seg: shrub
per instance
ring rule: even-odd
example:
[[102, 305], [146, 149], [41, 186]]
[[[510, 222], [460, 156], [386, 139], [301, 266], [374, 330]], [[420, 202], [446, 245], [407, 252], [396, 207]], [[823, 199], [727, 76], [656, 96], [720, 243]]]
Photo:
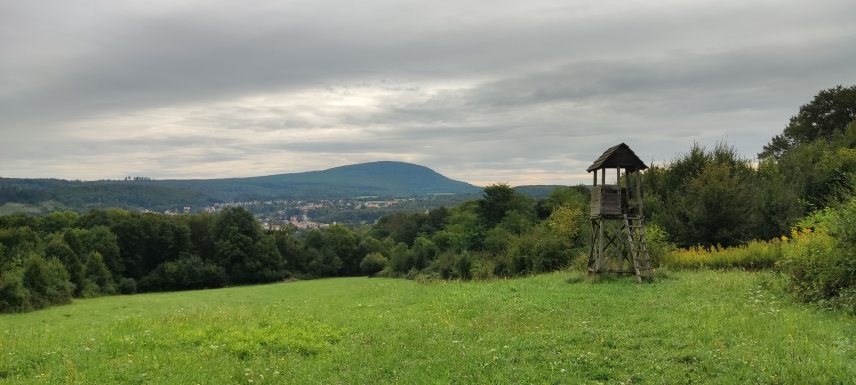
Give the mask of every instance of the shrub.
[[68, 303], [71, 301], [74, 286], [69, 279], [69, 275], [61, 262], [57, 259], [53, 258], [46, 260], [40, 255], [32, 253], [23, 261], [23, 284], [29, 294], [29, 303], [32, 308], [37, 309], [51, 305]]
[[788, 288], [798, 298], [805, 301], [829, 303], [835, 307], [841, 307], [855, 313], [856, 295], [856, 218], [856, 197], [834, 209], [827, 209], [816, 213], [800, 223], [801, 230], [792, 231], [792, 239], [784, 249], [785, 257], [779, 267], [790, 277]]
[[458, 278], [468, 280], [472, 278], [471, 270], [473, 266], [473, 262], [472, 257], [469, 252], [464, 252], [456, 255], [454, 265], [454, 269], [455, 273]]
[[404, 243], [399, 243], [394, 247], [390, 251], [389, 267], [392, 273], [398, 273], [402, 274], [407, 272], [415, 265], [410, 251]]
[[431, 264], [425, 271], [428, 274], [435, 275], [443, 279], [460, 279], [467, 280], [475, 278], [478, 279], [484, 279], [491, 278], [494, 273], [494, 266], [490, 254], [482, 252], [475, 252], [465, 251], [459, 252], [451, 251], [447, 251], [440, 254]]
[[99, 252], [93, 251], [88, 255], [85, 266], [86, 282], [82, 291], [82, 296], [87, 297], [93, 297], [101, 295], [107, 295], [116, 294], [115, 285], [110, 271]]
[[137, 289], [137, 285], [136, 281], [132, 278], [122, 278], [118, 281], [117, 288], [119, 293], [124, 294], [132, 294], [136, 293]]
[[708, 249], [697, 246], [689, 248], [672, 250], [664, 253], [660, 262], [662, 266], [675, 269], [698, 268], [706, 267], [715, 269], [732, 268], [738, 268], [752, 270], [764, 269], [773, 267], [777, 261], [782, 258], [781, 240], [753, 241], [743, 246], [727, 247], [715, 246]]
[[364, 273], [369, 275], [373, 275], [383, 270], [388, 265], [388, 260], [381, 254], [377, 252], [373, 252], [368, 254], [364, 257], [360, 263], [360, 270]]
[[556, 270], [565, 267], [569, 264], [570, 259], [562, 240], [554, 236], [549, 236], [541, 239], [536, 245], [536, 251], [533, 266], [533, 271], [540, 273]]
[[664, 258], [675, 249], [674, 245], [668, 242], [668, 235], [662, 227], [656, 224], [648, 224], [645, 226], [647, 246], [649, 253], [649, 258], [652, 266], [659, 267]]
[[509, 266], [512, 274], [541, 273], [556, 270], [568, 266], [571, 260], [570, 254], [574, 251], [569, 248], [569, 242], [543, 226], [538, 226], [531, 231], [518, 237], [513, 241], [508, 250]]
[[477, 255], [473, 259], [470, 269], [470, 274], [472, 279], [481, 280], [486, 280], [494, 278], [497, 274], [498, 267], [495, 258], [491, 255], [482, 253]]
[[186, 255], [176, 261], [165, 262], [158, 266], [149, 274], [141, 280], [140, 286], [146, 290], [170, 290], [193, 289], [212, 288], [226, 286], [227, 276], [224, 268], [218, 265], [207, 262], [195, 255]]
[[18, 268], [0, 271], [0, 313], [17, 312], [28, 310], [29, 306], [29, 291], [24, 287], [23, 280], [23, 270]]

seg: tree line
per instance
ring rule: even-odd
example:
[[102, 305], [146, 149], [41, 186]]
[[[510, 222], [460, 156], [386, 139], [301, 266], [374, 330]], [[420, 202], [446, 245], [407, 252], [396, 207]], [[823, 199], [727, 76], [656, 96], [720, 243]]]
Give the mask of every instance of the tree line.
[[[130, 212], [118, 209], [92, 210], [82, 215], [74, 212], [57, 212], [42, 216], [15, 215], [0, 217], [0, 311], [24, 311], [69, 302], [72, 298], [154, 291], [208, 288], [278, 281], [288, 278], [308, 278], [370, 274], [397, 276], [432, 274], [445, 278], [465, 278], [547, 271], [565, 265], [576, 248], [584, 247], [579, 235], [585, 227], [582, 214], [588, 199], [584, 188], [563, 190], [539, 202], [518, 193], [505, 184], [485, 188], [484, 198], [451, 209], [440, 208], [423, 213], [388, 215], [374, 225], [351, 228], [339, 225], [303, 232], [288, 228], [274, 231], [264, 231], [257, 220], [244, 208], [229, 208], [217, 214], [171, 215]], [[494, 260], [493, 256], [512, 247], [515, 251], [502, 260]]]
[[837, 86], [819, 93], [793, 116], [781, 135], [776, 136], [765, 146], [755, 162], [739, 155], [728, 144], [718, 144], [710, 149], [697, 144], [668, 164], [654, 166], [645, 173], [646, 196], [645, 205], [652, 221], [662, 226], [672, 242], [683, 247], [699, 245], [707, 247], [740, 245], [754, 239], [768, 240], [788, 233], [798, 220], [810, 213], [845, 202], [853, 195], [856, 170], [856, 86], [846, 87]]

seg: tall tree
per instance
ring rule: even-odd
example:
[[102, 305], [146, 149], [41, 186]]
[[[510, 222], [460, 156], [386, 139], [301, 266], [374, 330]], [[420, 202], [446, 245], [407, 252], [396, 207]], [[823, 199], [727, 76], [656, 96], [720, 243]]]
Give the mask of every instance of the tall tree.
[[846, 87], [838, 86], [820, 91], [811, 102], [800, 107], [799, 112], [791, 118], [783, 133], [774, 137], [771, 142], [764, 146], [763, 151], [759, 154], [759, 158], [779, 158], [797, 146], [820, 139], [831, 141], [844, 134], [846, 126], [856, 119], [856, 85]]
[[516, 192], [513, 188], [506, 184], [494, 184], [484, 188], [483, 193], [483, 198], [479, 200], [476, 212], [482, 224], [489, 228], [493, 227], [500, 223], [510, 212], [516, 212], [527, 218], [535, 219], [534, 201], [533, 203], [530, 198]]

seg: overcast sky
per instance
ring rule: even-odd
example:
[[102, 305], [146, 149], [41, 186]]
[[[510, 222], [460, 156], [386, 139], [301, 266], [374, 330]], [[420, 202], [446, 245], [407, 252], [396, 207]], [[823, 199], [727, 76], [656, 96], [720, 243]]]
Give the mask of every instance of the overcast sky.
[[156, 178], [207, 178], [262, 175], [313, 170], [376, 160], [399, 160], [425, 165], [453, 178], [481, 185], [497, 182], [520, 184], [570, 184], [589, 181], [584, 169], [608, 147], [625, 141], [645, 162], [667, 162], [696, 142], [710, 146], [724, 140], [752, 158], [818, 90], [856, 82], [856, 0], [774, 1], [485, 0], [481, 1], [326, 0], [254, 1], [176, 0], [114, 1], [0, 0], [0, 176], [93, 179], [145, 176]]

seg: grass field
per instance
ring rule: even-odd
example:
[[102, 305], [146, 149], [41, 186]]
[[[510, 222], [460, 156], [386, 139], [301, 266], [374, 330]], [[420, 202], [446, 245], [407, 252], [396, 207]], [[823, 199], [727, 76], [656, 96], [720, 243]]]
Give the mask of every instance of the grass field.
[[56, 211], [60, 211], [66, 209], [65, 206], [55, 201], [47, 201], [37, 204], [28, 204], [12, 202], [8, 202], [0, 205], [0, 216], [16, 214], [32, 214], [36, 215]]
[[110, 297], [87, 300], [32, 313], [0, 316], [0, 384], [54, 383], [129, 384], [255, 384], [278, 383], [311, 384], [435, 384], [696, 383], [771, 384], [856, 383], [856, 318], [790, 302], [766, 287], [767, 273], [697, 271], [675, 273], [652, 284], [636, 284], [630, 279], [592, 283], [565, 272], [520, 279], [485, 282], [441, 282], [424, 284], [406, 280], [357, 278], [329, 279], [214, 290]]

